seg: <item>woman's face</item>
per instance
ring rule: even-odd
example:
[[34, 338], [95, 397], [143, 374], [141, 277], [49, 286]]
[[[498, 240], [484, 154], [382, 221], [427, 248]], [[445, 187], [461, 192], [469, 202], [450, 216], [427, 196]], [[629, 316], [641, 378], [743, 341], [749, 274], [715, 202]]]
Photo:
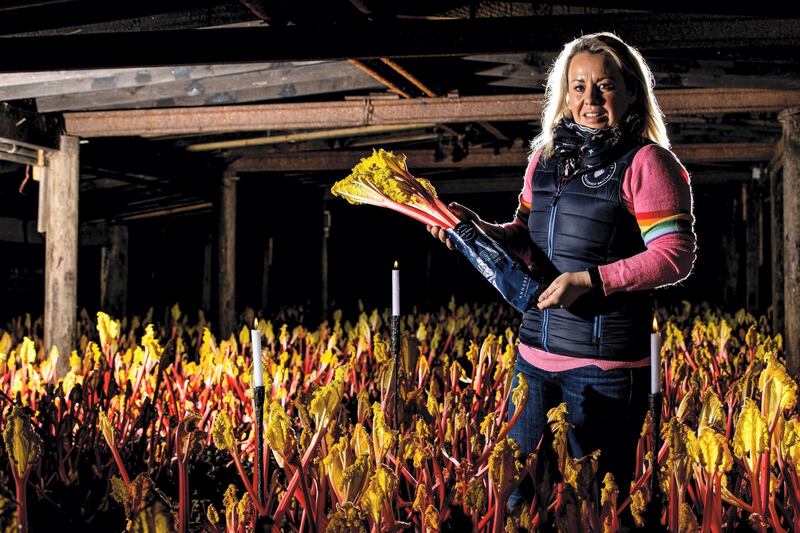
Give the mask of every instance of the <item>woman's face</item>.
[[567, 103], [576, 123], [589, 127], [598, 129], [615, 126], [626, 113], [634, 98], [627, 88], [621, 72], [611, 57], [604, 53], [595, 54], [586, 52], [582, 52], [575, 55], [570, 61], [568, 68], [568, 86]]

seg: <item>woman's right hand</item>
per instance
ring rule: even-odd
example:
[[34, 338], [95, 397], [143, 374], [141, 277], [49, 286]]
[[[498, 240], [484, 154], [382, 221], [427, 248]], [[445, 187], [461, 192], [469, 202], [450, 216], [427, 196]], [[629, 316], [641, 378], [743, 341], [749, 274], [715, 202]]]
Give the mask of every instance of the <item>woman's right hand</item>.
[[[447, 206], [453, 214], [462, 221], [471, 220], [482, 226], [482, 222], [480, 218], [475, 212], [464, 206], [455, 202], [451, 202]], [[427, 230], [436, 238], [443, 242], [451, 250], [455, 249], [451, 241], [447, 236], [446, 229], [435, 225], [426, 225]]]

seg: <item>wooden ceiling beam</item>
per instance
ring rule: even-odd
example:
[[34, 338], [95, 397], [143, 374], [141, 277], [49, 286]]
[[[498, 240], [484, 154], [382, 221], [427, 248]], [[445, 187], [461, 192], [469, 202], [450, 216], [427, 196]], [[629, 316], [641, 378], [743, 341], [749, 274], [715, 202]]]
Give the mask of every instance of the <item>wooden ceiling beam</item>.
[[175, 67], [108, 69], [0, 74], [0, 100], [9, 100], [44, 97], [58, 95], [74, 95], [104, 91], [110, 91], [127, 89], [129, 93], [153, 86], [162, 86], [181, 81], [185, 83], [220, 76], [228, 76], [256, 71], [260, 72], [287, 68], [298, 64], [289, 62], [268, 63], [215, 65], [199, 65]]
[[167, 2], [156, 0], [144, 0], [136, 2], [110, 2], [106, 0], [63, 0], [55, 1], [24, 2], [31, 5], [0, 8], [0, 35], [15, 35], [29, 32], [52, 33], [67, 33], [79, 31], [83, 33], [158, 30], [211, 26], [257, 19], [247, 9], [232, 2], [222, 6], [215, 0], [171, 0]]
[[[346, 171], [350, 169], [365, 155], [364, 151], [349, 151], [332, 151], [266, 154], [259, 156], [252, 155], [234, 160], [228, 169], [235, 172], [289, 172]], [[493, 148], [470, 147], [469, 154], [461, 160], [455, 163], [449, 155], [441, 161], [434, 160], [434, 149], [414, 149], [401, 151], [406, 155], [412, 172], [433, 169], [486, 167], [524, 167], [528, 159], [528, 147], [518, 143], [512, 149], [501, 149], [497, 154]], [[775, 145], [768, 143], [715, 143], [713, 144], [689, 144], [672, 146], [674, 151], [683, 164], [698, 163], [706, 163], [768, 161], [775, 155]]]
[[[81, 137], [103, 137], [217, 133], [352, 127], [357, 126], [414, 124], [423, 116], [427, 122], [446, 123], [463, 123], [489, 121], [539, 121], [542, 110], [541, 95], [494, 95], [481, 96], [404, 99], [400, 100], [368, 99], [327, 102], [202, 107], [198, 108], [170, 108], [150, 110], [130, 110], [64, 113], [67, 134]], [[655, 92], [660, 106], [665, 115], [691, 115], [737, 113], [774, 112], [800, 104], [800, 90], [742, 89], [673, 89]]]
[[[51, 150], [59, 149], [59, 136], [62, 130], [61, 117], [44, 115], [16, 107], [4, 102], [0, 102], [0, 144], [8, 144], [25, 148], [31, 150], [38, 150], [42, 149]], [[28, 161], [23, 161], [28, 165]]]
[[32, 37], [11, 37], [4, 39], [5, 49], [25, 52], [6, 55], [0, 66], [2, 72], [25, 72], [90, 68], [113, 68], [325, 59], [423, 57], [474, 54], [526, 52], [532, 50], [557, 50], [580, 34], [612, 30], [643, 52], [672, 50], [698, 58], [721, 58], [731, 54], [774, 57], [795, 57], [800, 48], [799, 19], [790, 17], [690, 15], [659, 13], [630, 13], [594, 14], [437, 20], [394, 19], [335, 24], [321, 20], [304, 25], [190, 30], [120, 32]]
[[345, 62], [327, 62], [321, 64], [273, 69], [230, 75], [209, 77], [204, 79], [188, 79], [130, 89], [110, 90], [76, 94], [61, 94], [36, 99], [37, 107], [40, 112], [49, 112], [82, 109], [159, 108], [181, 106], [194, 106], [230, 104], [348, 91], [383, 88], [380, 84]]

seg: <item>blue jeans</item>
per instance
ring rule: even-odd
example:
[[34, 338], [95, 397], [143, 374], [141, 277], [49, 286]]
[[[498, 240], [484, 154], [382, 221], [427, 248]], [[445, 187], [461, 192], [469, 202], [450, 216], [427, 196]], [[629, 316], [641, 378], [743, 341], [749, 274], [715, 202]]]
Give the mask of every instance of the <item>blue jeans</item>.
[[[523, 413], [508, 435], [520, 445], [522, 463], [535, 450], [544, 431], [550, 431], [547, 425], [547, 411], [563, 402], [567, 403], [568, 421], [573, 427], [567, 432], [571, 456], [577, 459], [597, 449], [601, 450], [597, 480], [600, 487], [606, 472], [613, 473], [621, 496], [629, 490], [634, 471], [636, 446], [647, 409], [650, 378], [650, 367], [604, 371], [594, 365], [558, 372], [549, 372], [533, 366], [517, 353], [512, 389], [518, 385], [518, 373], [523, 373], [530, 389]], [[507, 511], [525, 499], [519, 485], [509, 497]], [[515, 409], [509, 393], [508, 402], [508, 420], [513, 416]]]

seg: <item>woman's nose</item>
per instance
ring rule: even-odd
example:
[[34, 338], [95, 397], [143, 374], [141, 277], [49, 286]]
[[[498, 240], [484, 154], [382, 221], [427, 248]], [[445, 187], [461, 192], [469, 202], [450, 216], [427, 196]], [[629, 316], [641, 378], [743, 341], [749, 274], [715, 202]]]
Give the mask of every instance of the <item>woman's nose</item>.
[[591, 87], [589, 98], [591, 104], [595, 104], [599, 105], [603, 103], [602, 95], [600, 89], [596, 85]]

